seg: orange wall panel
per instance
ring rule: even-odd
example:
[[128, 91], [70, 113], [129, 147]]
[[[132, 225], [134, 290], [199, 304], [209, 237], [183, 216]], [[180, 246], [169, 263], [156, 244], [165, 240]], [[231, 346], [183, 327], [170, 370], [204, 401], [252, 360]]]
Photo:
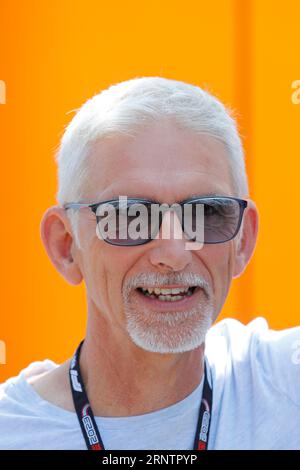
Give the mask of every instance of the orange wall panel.
[[[297, 236], [298, 222], [291, 202], [296, 200], [298, 168], [300, 107], [291, 103], [291, 82], [299, 78], [299, 39], [297, 22], [300, 12], [300, 3], [289, 0], [284, 3], [273, 1], [220, 0], [216, 2], [198, 1], [154, 1], [100, 2], [96, 0], [32, 0], [25, 2], [2, 0], [0, 6], [0, 79], [6, 83], [6, 104], [0, 106], [0, 150], [3, 175], [1, 189], [2, 213], [1, 247], [2, 263], [1, 277], [2, 303], [0, 322], [0, 338], [6, 345], [6, 364], [0, 364], [0, 381], [16, 373], [31, 361], [49, 358], [60, 363], [71, 355], [75, 346], [84, 335], [86, 318], [85, 288], [83, 284], [76, 287], [68, 285], [51, 264], [42, 245], [39, 232], [40, 220], [47, 207], [56, 203], [57, 180], [54, 153], [65, 126], [73, 116], [71, 111], [79, 107], [84, 101], [110, 84], [135, 77], [156, 75], [179, 79], [205, 87], [236, 111], [245, 146], [251, 193], [261, 212], [261, 229], [256, 253], [242, 278], [234, 281], [220, 318], [231, 316], [245, 322], [258, 315], [265, 316], [273, 327], [281, 328], [299, 323], [293, 293], [297, 280], [298, 251], [293, 241]], [[292, 229], [288, 239], [282, 230], [284, 221]], [[284, 250], [286, 243], [292, 249]], [[281, 198], [289, 195], [288, 201]]]

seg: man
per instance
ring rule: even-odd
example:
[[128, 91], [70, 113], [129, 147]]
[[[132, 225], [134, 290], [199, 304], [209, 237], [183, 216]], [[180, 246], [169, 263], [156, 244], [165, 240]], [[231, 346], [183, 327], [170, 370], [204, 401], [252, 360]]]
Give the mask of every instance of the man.
[[[270, 330], [264, 318], [257, 318], [246, 326], [233, 319], [226, 319], [213, 326], [227, 297], [232, 279], [242, 275], [254, 251], [258, 228], [258, 213], [254, 202], [249, 198], [242, 147], [233, 118], [218, 100], [197, 86], [157, 77], [147, 77], [120, 83], [92, 98], [78, 112], [69, 125], [63, 137], [57, 158], [59, 175], [58, 205], [48, 208], [41, 222], [41, 236], [50, 260], [67, 282], [76, 285], [84, 280], [86, 286], [88, 319], [85, 337], [73, 357], [59, 365], [50, 360], [37, 361], [3, 384], [0, 405], [0, 447], [7, 449], [300, 449], [300, 376], [295, 346], [300, 334], [299, 327], [279, 332]], [[167, 209], [156, 221], [151, 209], [158, 204], [167, 204]], [[141, 212], [132, 212], [135, 203]]]

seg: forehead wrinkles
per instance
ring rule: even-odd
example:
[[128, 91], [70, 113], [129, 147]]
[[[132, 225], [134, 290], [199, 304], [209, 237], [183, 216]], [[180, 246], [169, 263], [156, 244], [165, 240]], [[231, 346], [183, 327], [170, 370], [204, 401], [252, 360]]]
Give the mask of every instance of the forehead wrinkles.
[[93, 199], [97, 200], [118, 198], [120, 196], [137, 197], [156, 200], [156, 199], [173, 202], [175, 200], [181, 201], [190, 197], [205, 195], [230, 195], [231, 190], [229, 185], [219, 183], [211, 178], [207, 182], [207, 177], [212, 175], [204, 172], [199, 172], [197, 180], [197, 174], [194, 172], [187, 175], [178, 174], [177, 180], [179, 184], [175, 185], [160, 176], [153, 178], [147, 177], [141, 182], [140, 178], [129, 177], [125, 182], [118, 180], [114, 182], [102, 191], [93, 192]]
[[141, 179], [140, 174], [129, 174], [123, 175], [112, 182], [106, 181], [108, 183], [105, 187], [97, 183], [93, 184], [91, 179], [87, 194], [90, 201], [95, 202], [107, 199], [117, 198], [120, 196], [137, 197], [156, 200], [161, 200], [173, 202], [176, 200], [180, 201], [191, 197], [205, 195], [230, 195], [232, 191], [231, 185], [226, 181], [219, 178], [218, 175], [205, 171], [186, 171], [184, 172], [171, 172], [166, 178], [161, 174], [147, 174]]
[[[204, 143], [204, 152], [195, 155], [195, 149], [191, 146], [190, 152], [185, 149], [185, 153], [175, 156], [171, 152], [167, 153], [167, 158], [162, 158], [162, 155], [156, 155], [153, 150], [153, 158], [145, 158], [140, 150], [127, 148], [129, 138], [121, 137], [114, 141], [94, 143], [86, 162], [88, 166], [85, 170], [85, 186], [88, 192], [93, 195], [93, 199], [100, 194], [108, 194], [112, 192], [138, 196], [134, 191], [142, 191], [141, 196], [149, 197], [154, 193], [161, 192], [162, 189], [171, 196], [171, 188], [173, 188], [172, 195], [173, 200], [175, 189], [187, 196], [186, 192], [194, 189], [197, 194], [209, 191], [216, 191], [223, 188], [225, 182], [228, 186], [225, 191], [230, 190], [230, 179], [228, 160], [224, 146], [219, 142], [211, 141], [212, 148], [210, 152], [206, 150], [206, 144]], [[170, 189], [167, 188], [170, 183]]]

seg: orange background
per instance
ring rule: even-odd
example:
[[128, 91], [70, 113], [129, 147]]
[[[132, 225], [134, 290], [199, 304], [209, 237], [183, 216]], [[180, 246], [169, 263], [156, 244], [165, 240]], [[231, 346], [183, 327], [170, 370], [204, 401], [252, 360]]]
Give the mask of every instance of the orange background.
[[1, 200], [1, 306], [0, 339], [6, 343], [6, 365], [0, 365], [0, 381], [16, 373], [32, 361], [48, 358], [60, 363], [71, 355], [85, 332], [86, 310], [84, 285], [72, 287], [58, 274], [48, 258], [41, 242], [39, 230], [41, 217], [48, 206], [55, 204], [56, 176], [54, 153], [65, 126], [74, 114], [69, 111], [78, 107], [88, 98], [113, 83], [135, 77], [156, 75], [179, 79], [206, 87], [227, 105], [236, 110], [246, 150], [246, 160], [252, 198], [256, 201], [260, 212], [260, 232], [256, 252], [244, 276], [235, 280], [221, 317], [231, 316], [246, 322], [256, 316], [265, 316], [272, 328], [284, 328], [299, 324], [297, 298], [300, 257], [298, 249], [299, 214], [295, 211], [298, 207], [300, 105], [292, 104], [292, 82], [300, 78], [300, 37], [299, 30], [300, 4], [298, 0], [220, 0], [213, 2], [198, 0], [149, 0], [105, 1], [47, 0], [0, 0], [0, 79], [5, 81], [7, 89], [7, 103], [0, 106], [0, 146], [2, 169]]

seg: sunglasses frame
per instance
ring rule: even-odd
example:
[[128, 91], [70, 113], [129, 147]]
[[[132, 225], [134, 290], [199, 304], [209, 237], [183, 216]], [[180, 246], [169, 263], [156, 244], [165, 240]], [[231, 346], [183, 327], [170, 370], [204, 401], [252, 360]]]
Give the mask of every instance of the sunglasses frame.
[[[248, 205], [248, 201], [244, 199], [239, 198], [230, 196], [216, 196], [202, 196], [189, 198], [184, 200], [180, 202], [174, 203], [180, 205], [181, 207], [185, 204], [193, 203], [209, 199], [215, 200], [215, 199], [219, 200], [220, 199], [233, 200], [238, 202], [240, 211], [236, 230], [234, 234], [229, 238], [225, 240], [213, 242], [202, 242], [205, 244], [214, 244], [225, 243], [233, 239], [237, 234], [239, 232], [245, 210]], [[119, 202], [119, 199], [113, 198], [115, 199], [105, 200], [100, 202], [92, 203], [88, 203], [72, 202], [61, 205], [64, 210], [73, 209], [90, 208], [97, 218], [96, 212], [99, 206], [103, 204]], [[126, 247], [143, 245], [153, 240], [150, 236], [150, 238], [140, 243], [132, 243], [128, 244], [124, 243], [120, 244], [104, 239], [102, 240], [107, 243], [114, 246], [124, 246]], [[141, 198], [128, 197], [126, 201], [134, 203], [161, 204], [158, 201]], [[160, 223], [158, 231], [161, 227]]]

